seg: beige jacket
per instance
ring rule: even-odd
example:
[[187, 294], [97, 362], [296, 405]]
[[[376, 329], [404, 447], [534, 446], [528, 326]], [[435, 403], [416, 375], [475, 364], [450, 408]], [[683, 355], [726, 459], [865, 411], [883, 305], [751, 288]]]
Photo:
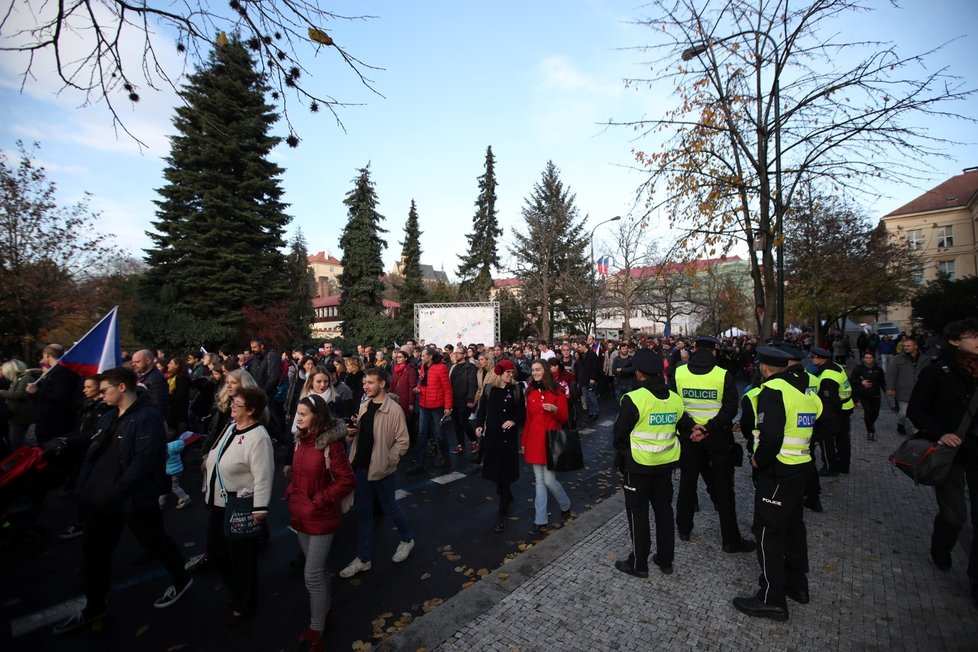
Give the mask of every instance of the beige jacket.
[[[375, 415], [373, 425], [373, 435], [374, 439], [368, 471], [368, 481], [377, 481], [395, 472], [400, 458], [407, 451], [409, 444], [409, 436], [404, 413], [397, 401], [388, 394]], [[353, 441], [349, 454], [351, 464], [355, 458], [359, 440], [358, 435]], [[358, 421], [366, 411], [369, 401], [365, 401], [359, 406]]]

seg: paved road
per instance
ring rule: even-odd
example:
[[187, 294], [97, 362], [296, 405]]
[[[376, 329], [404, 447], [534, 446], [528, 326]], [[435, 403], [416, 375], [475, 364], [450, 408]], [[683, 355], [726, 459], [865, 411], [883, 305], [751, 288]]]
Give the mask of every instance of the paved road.
[[[239, 650], [291, 649], [298, 634], [307, 626], [308, 601], [300, 572], [287, 568], [298, 549], [283, 502], [270, 513], [271, 540], [260, 561], [261, 605], [256, 621], [230, 628], [225, 625], [228, 598], [214, 572], [199, 575], [186, 598], [169, 610], [154, 610], [151, 603], [169, 583], [163, 571], [126, 532], [115, 556], [111, 613], [98, 632], [84, 631], [58, 639], [48, 633], [59, 615], [77, 606], [84, 591], [81, 567], [81, 538], [63, 542], [54, 536], [40, 555], [22, 560], [5, 553], [0, 559], [4, 581], [0, 583], [0, 616], [8, 625], [0, 636], [0, 649], [86, 650], [131, 649], [137, 644], [147, 650], [222, 650], [231, 639]], [[494, 533], [496, 504], [493, 485], [479, 478], [479, 469], [464, 456], [453, 456], [457, 469], [445, 476], [399, 476], [400, 505], [406, 510], [418, 543], [409, 560], [396, 566], [389, 560], [399, 538], [390, 521], [381, 516], [377, 522], [373, 569], [349, 582], [334, 575], [355, 556], [355, 519], [347, 516], [329, 556], [336, 624], [327, 637], [328, 649], [350, 649], [357, 640], [376, 642], [375, 633], [393, 631], [458, 593], [463, 588], [535, 543], [527, 531], [532, 522], [532, 472], [525, 465], [513, 492], [517, 498], [506, 532]], [[610, 448], [611, 407], [608, 403], [604, 420], [581, 428], [588, 467], [563, 479], [576, 511], [585, 511], [614, 493]], [[196, 501], [184, 511], [174, 511], [172, 500], [165, 514], [167, 529], [189, 557], [203, 551], [206, 510], [200, 499], [200, 473], [188, 464], [182, 483]], [[58, 491], [49, 493], [41, 519], [51, 531], [57, 531], [74, 516], [72, 501]], [[274, 495], [284, 495], [284, 481], [279, 477]]]

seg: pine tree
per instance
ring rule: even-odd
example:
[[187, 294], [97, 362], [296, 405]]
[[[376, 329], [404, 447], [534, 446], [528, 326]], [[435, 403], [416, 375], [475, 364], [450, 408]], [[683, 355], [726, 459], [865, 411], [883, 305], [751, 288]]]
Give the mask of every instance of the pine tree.
[[427, 295], [421, 268], [421, 253], [420, 238], [421, 234], [415, 201], [412, 199], [405, 228], [405, 238], [402, 243], [401, 263], [402, 261], [401, 280], [396, 286], [401, 312], [402, 330], [406, 333], [413, 333], [414, 304], [423, 302]]
[[371, 338], [382, 328], [378, 320], [384, 319], [382, 302], [384, 286], [381, 278], [383, 274], [382, 251], [388, 245], [379, 235], [388, 232], [380, 227], [380, 221], [384, 219], [376, 210], [378, 201], [373, 182], [369, 179], [369, 166], [360, 169], [353, 188], [343, 202], [348, 208], [348, 221], [341, 236], [340, 245], [343, 251], [343, 273], [339, 276], [340, 294], [339, 311], [343, 318], [342, 332], [344, 337], [359, 343], [370, 343], [363, 340]]
[[178, 133], [171, 137], [171, 150], [164, 173], [166, 183], [159, 191], [157, 218], [149, 235], [154, 245], [146, 251], [147, 270], [143, 291], [148, 308], [163, 315], [181, 313], [185, 318], [218, 324], [237, 336], [245, 307], [279, 305], [290, 294], [285, 284], [284, 228], [291, 219], [285, 213], [280, 179], [283, 169], [267, 158], [281, 139], [268, 133], [279, 117], [264, 99], [269, 87], [245, 48], [236, 38], [212, 50], [206, 66], [197, 69], [179, 94], [185, 103], [177, 108], [173, 123]]
[[515, 273], [523, 281], [525, 306], [537, 316], [537, 331], [540, 336], [549, 339], [555, 329], [564, 329], [574, 322], [586, 308], [571, 298], [575, 293], [572, 289], [587, 277], [586, 242], [583, 234], [583, 219], [579, 220], [574, 195], [562, 185], [557, 167], [549, 160], [540, 182], [536, 183], [530, 196], [526, 198], [522, 213], [527, 229], [525, 234], [513, 229], [514, 244], [509, 251], [515, 261]]
[[289, 332], [293, 345], [304, 345], [310, 340], [310, 327], [315, 318], [312, 303], [315, 281], [312, 271], [309, 266], [307, 246], [300, 228], [292, 240], [286, 268], [287, 283], [292, 292], [289, 306], [288, 321]]
[[492, 284], [492, 268], [499, 269], [500, 263], [497, 249], [498, 241], [502, 236], [502, 230], [499, 226], [496, 210], [496, 189], [497, 185], [494, 172], [494, 156], [490, 145], [486, 150], [485, 173], [479, 177], [479, 194], [475, 203], [476, 211], [474, 216], [472, 233], [467, 236], [468, 244], [468, 253], [462, 256], [457, 272], [460, 278], [460, 294], [465, 297], [480, 300], [488, 300]]

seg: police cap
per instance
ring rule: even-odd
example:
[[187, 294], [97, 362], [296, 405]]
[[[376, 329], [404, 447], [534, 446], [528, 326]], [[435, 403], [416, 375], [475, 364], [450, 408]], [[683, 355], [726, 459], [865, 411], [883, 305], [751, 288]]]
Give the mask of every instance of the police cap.
[[640, 349], [633, 355], [633, 363], [636, 369], [647, 376], [660, 375], [663, 373], [663, 363], [661, 358], [653, 351], [649, 349]]
[[813, 357], [817, 357], [825, 359], [831, 359], [832, 355], [831, 352], [824, 348], [820, 347], [813, 346], [811, 349], [811, 354]]
[[694, 341], [695, 345], [699, 348], [705, 348], [716, 349], [717, 345], [717, 340], [715, 337], [703, 335], [704, 336], [697, 336]]
[[788, 363], [791, 359], [789, 354], [780, 349], [768, 346], [761, 346], [757, 348], [758, 357], [761, 363], [774, 367], [781, 368], [787, 367]]

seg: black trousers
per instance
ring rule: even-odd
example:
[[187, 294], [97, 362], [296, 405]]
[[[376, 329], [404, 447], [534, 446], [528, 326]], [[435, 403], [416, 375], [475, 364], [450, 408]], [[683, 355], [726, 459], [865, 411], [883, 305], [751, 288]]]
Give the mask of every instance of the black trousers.
[[697, 493], [698, 479], [700, 475], [710, 478], [709, 486], [714, 504], [719, 513], [722, 545], [735, 545], [741, 543], [742, 539], [737, 522], [734, 488], [734, 468], [732, 459], [728, 449], [718, 450], [708, 450], [700, 443], [693, 443], [683, 439], [680, 461], [680, 479], [676, 513], [676, 525], [680, 532], [692, 532], [693, 520], [697, 505]]
[[[803, 518], [803, 500], [807, 478], [798, 483], [786, 484], [780, 482], [761, 472], [756, 479], [755, 507], [753, 529], [757, 542], [757, 555], [761, 571], [758, 598], [770, 605], [786, 606], [786, 590], [808, 590], [807, 575], [808, 569], [807, 534]], [[809, 466], [813, 473], [815, 467]]]
[[245, 540], [228, 540], [224, 534], [225, 508], [214, 506], [210, 508], [206, 547], [208, 559], [213, 562], [223, 582], [232, 594], [232, 609], [239, 613], [246, 614], [254, 611], [257, 600], [257, 556], [259, 542], [258, 538]]
[[148, 551], [162, 563], [170, 575], [174, 585], [181, 586], [187, 582], [190, 576], [184, 568], [184, 560], [176, 544], [164, 531], [162, 515], [157, 505], [130, 514], [118, 513], [108, 513], [86, 510], [84, 514], [83, 552], [87, 581], [86, 593], [87, 601], [85, 613], [90, 616], [103, 612], [106, 607], [111, 575], [111, 559], [124, 527], [128, 527], [140, 545]]
[[852, 410], [843, 410], [839, 421], [839, 425], [834, 431], [825, 433], [821, 436], [822, 450], [822, 458], [825, 468], [834, 472], [849, 472], [851, 456], [851, 446], [850, 423]]
[[464, 446], [466, 439], [471, 442], [477, 441], [472, 423], [469, 419], [471, 411], [464, 402], [456, 402], [451, 416], [453, 423], [458, 446]]
[[651, 504], [655, 519], [656, 539], [656, 553], [661, 564], [665, 565], [673, 562], [675, 550], [672, 501], [673, 493], [672, 474], [668, 471], [652, 475], [625, 472], [623, 484], [626, 508], [633, 547], [632, 555], [635, 571], [648, 572], [648, 560], [651, 546], [650, 533], [649, 508]]
[[864, 414], [864, 422], [868, 433], [875, 433], [875, 424], [879, 416], [881, 407], [881, 398], [878, 393], [876, 396], [867, 398], [860, 399]]
[[[932, 539], [932, 551], [939, 553], [950, 553], [955, 545], [963, 526], [969, 517], [973, 528], [967, 573], [973, 587], [978, 585], [978, 536], [974, 536], [978, 528], [978, 468], [954, 464], [945, 482], [934, 488], [938, 505], [938, 513], [935, 518]], [[967, 491], [968, 503], [964, 500]]]

